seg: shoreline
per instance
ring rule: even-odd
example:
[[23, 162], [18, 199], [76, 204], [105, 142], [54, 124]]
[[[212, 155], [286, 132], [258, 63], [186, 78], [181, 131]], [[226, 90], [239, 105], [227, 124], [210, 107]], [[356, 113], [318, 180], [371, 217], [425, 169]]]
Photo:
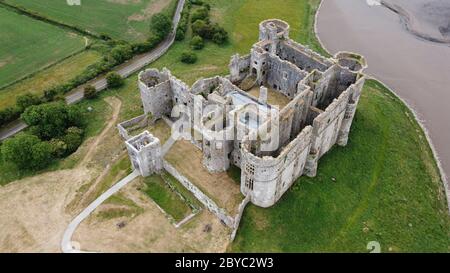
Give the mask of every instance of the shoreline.
[[[382, 81], [368, 74], [368, 79], [374, 79], [382, 85], [388, 90], [396, 97], [410, 110], [413, 115], [414, 119], [418, 124], [422, 131], [425, 136], [434, 158], [439, 171], [440, 177], [443, 184], [446, 197], [446, 201], [449, 215], [450, 213], [450, 192], [449, 183], [447, 179], [447, 176], [443, 168], [439, 155], [431, 138], [428, 130], [425, 126], [423, 122], [420, 118], [416, 110], [412, 107], [390, 87]], [[319, 5], [315, 13], [314, 22], [314, 33], [321, 47], [331, 56], [333, 56], [324, 44], [319, 35], [317, 24], [319, 14], [323, 4], [324, 0], [321, 0]]]

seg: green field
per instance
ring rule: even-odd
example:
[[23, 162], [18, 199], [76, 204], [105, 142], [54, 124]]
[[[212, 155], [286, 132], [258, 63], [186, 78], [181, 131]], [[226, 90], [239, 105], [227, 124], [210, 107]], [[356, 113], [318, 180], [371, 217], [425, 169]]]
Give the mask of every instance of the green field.
[[81, 6], [69, 6], [65, 0], [41, 0], [37, 1], [21, 0], [8, 0], [4, 1], [15, 6], [20, 6], [56, 21], [81, 28], [97, 34], [106, 34], [113, 38], [125, 40], [129, 42], [146, 40], [149, 32], [149, 21], [152, 15], [173, 6], [175, 0], [99, 0], [81, 1]]
[[15, 105], [17, 97], [26, 93], [31, 93], [39, 96], [43, 95], [43, 91], [57, 85], [68, 81], [76, 75], [80, 74], [86, 67], [102, 58], [98, 52], [92, 50], [82, 51], [81, 53], [66, 59], [59, 63], [49, 68], [39, 72], [29, 78], [28, 78], [10, 86], [0, 90], [0, 110]]
[[54, 63], [78, 51], [82, 50], [85, 46], [85, 42], [84, 38], [74, 33], [70, 33], [58, 27], [20, 15], [4, 8], [0, 7], [0, 75], [0, 87], [8, 84], [36, 71]]

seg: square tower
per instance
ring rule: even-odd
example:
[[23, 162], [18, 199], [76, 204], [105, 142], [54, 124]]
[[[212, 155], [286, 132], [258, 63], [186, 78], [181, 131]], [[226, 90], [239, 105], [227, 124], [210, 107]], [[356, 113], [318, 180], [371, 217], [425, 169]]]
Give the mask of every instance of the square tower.
[[134, 169], [138, 169], [143, 177], [148, 176], [156, 172], [160, 172], [163, 168], [162, 163], [162, 157], [160, 140], [152, 135], [148, 131], [144, 131], [144, 132], [136, 136], [131, 138], [125, 142], [132, 165]]

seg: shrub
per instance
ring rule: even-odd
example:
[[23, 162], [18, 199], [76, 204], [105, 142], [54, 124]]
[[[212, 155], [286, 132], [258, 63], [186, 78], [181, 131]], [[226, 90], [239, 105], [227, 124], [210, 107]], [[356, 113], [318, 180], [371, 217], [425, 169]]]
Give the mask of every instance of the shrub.
[[37, 96], [33, 94], [29, 93], [27, 93], [23, 95], [17, 97], [16, 101], [16, 105], [18, 109], [22, 112], [28, 107], [34, 105], [40, 104], [41, 103], [41, 99]]
[[206, 22], [203, 20], [196, 20], [192, 25], [192, 29], [194, 33], [194, 34], [198, 35], [203, 38], [206, 39], [212, 38], [211, 25]]
[[204, 1], [203, 3], [203, 0], [189, 0], [190, 3], [196, 5], [203, 5]]
[[83, 135], [83, 130], [79, 128], [75, 127], [70, 127], [69, 129], [68, 127], [66, 134], [62, 139], [66, 145], [66, 150], [68, 154], [70, 154], [76, 151], [81, 144], [82, 143]]
[[5, 109], [0, 111], [0, 126], [3, 126], [15, 120], [20, 117], [21, 111], [16, 107], [9, 107]]
[[187, 2], [181, 14], [179, 23], [178, 24], [176, 32], [176, 37], [175, 37], [177, 41], [180, 41], [184, 39], [187, 30], [189, 18], [190, 11], [191, 7], [191, 3], [189, 2]]
[[51, 146], [51, 152], [53, 157], [59, 158], [64, 157], [67, 153], [67, 145], [63, 140], [59, 139], [52, 139], [49, 143]]
[[152, 16], [150, 24], [151, 30], [152, 32], [162, 38], [166, 37], [170, 32], [172, 29], [172, 22], [170, 18], [166, 15], [161, 13], [159, 13]]
[[107, 83], [108, 88], [116, 88], [120, 87], [124, 84], [124, 80], [123, 79], [118, 73], [114, 72], [109, 72], [106, 77]]
[[204, 43], [202, 38], [199, 36], [197, 35], [193, 37], [190, 43], [191, 47], [196, 50], [199, 50], [203, 48], [204, 47]]
[[200, 20], [209, 21], [209, 10], [205, 7], [201, 7], [197, 9], [192, 13], [191, 20], [191, 22], [195, 22], [196, 20]]
[[57, 89], [55, 88], [49, 88], [51, 89], [44, 90], [44, 92], [43, 99], [47, 102], [54, 100], [54, 99], [58, 94]]
[[181, 61], [184, 63], [191, 64], [196, 62], [197, 60], [197, 56], [194, 52], [190, 51], [184, 51], [181, 56]]
[[91, 85], [87, 85], [84, 89], [84, 97], [88, 99], [91, 99], [96, 97], [97, 95], [97, 91], [95, 87]]
[[178, 25], [176, 32], [175, 39], [178, 41], [182, 41], [185, 37], [185, 29], [179, 26]]
[[219, 45], [221, 45], [227, 42], [228, 38], [228, 34], [222, 27], [218, 27], [215, 31], [215, 32], [212, 39], [213, 42]]
[[133, 57], [133, 51], [131, 46], [129, 45], [117, 45], [119, 46], [115, 46], [111, 51], [110, 55], [113, 60], [114, 58], [115, 63], [118, 64], [122, 63], [127, 60]]

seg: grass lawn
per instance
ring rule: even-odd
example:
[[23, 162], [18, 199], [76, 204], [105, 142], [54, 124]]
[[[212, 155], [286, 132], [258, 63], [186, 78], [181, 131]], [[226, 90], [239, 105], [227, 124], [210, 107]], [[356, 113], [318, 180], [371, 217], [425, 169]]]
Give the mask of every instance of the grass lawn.
[[15, 105], [17, 97], [26, 93], [32, 93], [41, 96], [44, 90], [68, 81], [76, 75], [80, 74], [85, 68], [99, 60], [101, 56], [98, 52], [92, 50], [88, 50], [67, 59], [49, 68], [39, 72], [29, 78], [19, 82], [13, 85], [0, 90], [0, 110]]
[[0, 44], [0, 87], [5, 85], [56, 62], [67, 56], [83, 49], [85, 45], [84, 38], [74, 33], [70, 33], [58, 27], [20, 15], [4, 8], [0, 6], [0, 39], [2, 42]]
[[178, 222], [182, 220], [191, 213], [191, 209], [189, 207], [186, 202], [185, 202], [173, 191], [169, 187], [165, 182], [162, 176], [156, 174], [145, 178], [145, 186], [144, 192], [151, 198], [167, 213], [173, 217], [176, 222]]
[[149, 29], [149, 22], [152, 15], [166, 9], [169, 10], [175, 6], [175, 0], [151, 0], [129, 1], [113, 1], [109, 0], [81, 1], [81, 5], [77, 6], [69, 6], [65, 0], [58, 1], [50, 0], [28, 1], [30, 0], [5, 0], [9, 4], [24, 7], [27, 9], [38, 13], [56, 21], [82, 28], [97, 34], [107, 34], [113, 38], [125, 40], [130, 42], [146, 40]]

